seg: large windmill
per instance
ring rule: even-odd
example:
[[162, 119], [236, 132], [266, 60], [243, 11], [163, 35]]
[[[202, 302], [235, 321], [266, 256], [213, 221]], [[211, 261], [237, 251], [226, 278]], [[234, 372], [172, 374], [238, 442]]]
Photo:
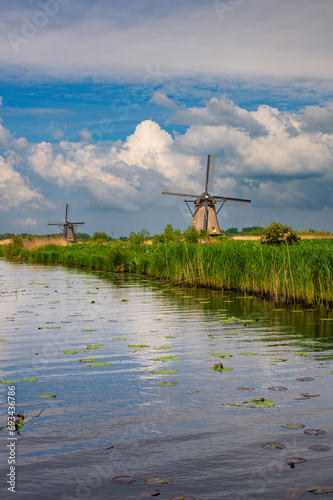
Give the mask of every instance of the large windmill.
[[48, 223], [48, 225], [56, 225], [63, 231], [63, 235], [64, 239], [68, 242], [76, 242], [75, 233], [77, 225], [82, 225], [85, 223], [83, 222], [69, 222], [68, 217], [69, 219], [69, 209], [70, 207], [67, 203], [66, 206], [65, 220], [64, 222], [54, 223]]
[[[208, 231], [211, 236], [217, 236], [222, 234], [218, 223], [217, 214], [227, 201], [232, 204], [245, 203], [250, 204], [251, 200], [226, 197], [224, 196], [214, 196], [209, 193], [207, 189], [211, 189], [213, 178], [212, 172], [215, 167], [215, 157], [208, 155], [204, 192], [200, 195], [194, 194], [171, 192], [167, 189], [161, 194], [179, 196], [185, 197], [184, 201], [187, 205], [193, 218], [192, 225], [194, 227], [199, 231], [202, 229]], [[194, 214], [191, 209], [189, 203], [194, 203]], [[195, 198], [194, 200], [187, 200], [186, 197]], [[216, 205], [220, 204], [220, 206], [216, 212]]]

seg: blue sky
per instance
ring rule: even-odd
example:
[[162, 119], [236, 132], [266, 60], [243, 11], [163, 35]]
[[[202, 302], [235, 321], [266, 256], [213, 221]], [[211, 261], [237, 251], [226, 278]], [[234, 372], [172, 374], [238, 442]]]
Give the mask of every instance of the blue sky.
[[64, 218], [65, 203], [70, 203], [72, 219], [86, 222], [83, 230], [89, 233], [104, 231], [117, 237], [145, 228], [153, 234], [162, 231], [167, 223], [184, 230], [192, 221], [182, 198], [161, 196], [164, 185], [200, 193], [203, 189], [207, 154], [217, 157], [213, 194], [252, 199], [251, 207], [224, 207], [219, 214], [221, 228], [265, 225], [277, 220], [298, 229], [322, 229], [333, 231], [332, 189], [333, 173], [333, 78], [331, 21], [333, 12], [332, 0], [213, 0], [171, 0], [167, 2], [123, 0], [7, 0], [0, 5], [0, 211], [0, 232], [48, 233], [47, 222]]

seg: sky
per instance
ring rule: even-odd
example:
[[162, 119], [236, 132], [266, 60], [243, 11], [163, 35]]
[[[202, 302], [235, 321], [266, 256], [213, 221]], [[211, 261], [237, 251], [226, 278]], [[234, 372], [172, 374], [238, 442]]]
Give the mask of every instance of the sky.
[[116, 238], [145, 229], [152, 234], [162, 232], [167, 224], [184, 231], [191, 223], [191, 216], [182, 198], [162, 195], [163, 187], [199, 194], [203, 192], [207, 154], [216, 155], [215, 179], [210, 192], [214, 195], [250, 199], [251, 205], [223, 207], [218, 216], [221, 228], [263, 226], [275, 221], [297, 228], [333, 231], [333, 61], [332, 0], [1, 0], [0, 9], [0, 232], [43, 234], [60, 231], [46, 224], [64, 221], [66, 203], [70, 204], [70, 221], [86, 223], [79, 230], [91, 234], [101, 230]]

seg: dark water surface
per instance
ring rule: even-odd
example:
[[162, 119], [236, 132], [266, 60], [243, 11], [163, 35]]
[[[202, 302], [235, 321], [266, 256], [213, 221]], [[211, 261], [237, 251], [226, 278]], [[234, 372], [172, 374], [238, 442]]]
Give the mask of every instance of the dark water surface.
[[[138, 499], [142, 492], [156, 488], [160, 490], [159, 500], [167, 500], [177, 495], [187, 495], [199, 500], [256, 500], [333, 498], [333, 494], [315, 495], [307, 491], [307, 486], [333, 487], [333, 390], [333, 311], [326, 314], [297, 307], [283, 308], [268, 302], [215, 291], [183, 289], [139, 277], [110, 275], [62, 267], [13, 264], [1, 261], [1, 306], [0, 380], [15, 380], [19, 382], [0, 385], [1, 405], [0, 427], [6, 425], [8, 385], [16, 385], [16, 410], [32, 417], [44, 410], [36, 420], [26, 421], [16, 447], [16, 496], [7, 490], [8, 459], [8, 432], [1, 430], [0, 456], [1, 460], [0, 498], [33, 499]], [[155, 476], [169, 477], [173, 482], [157, 488], [144, 483], [144, 479]], [[111, 478], [120, 475], [134, 475], [138, 482], [130, 484], [115, 484]], [[252, 402], [245, 406], [230, 406], [262, 398], [273, 401], [274, 407], [264, 408]], [[92, 367], [78, 360], [91, 358], [111, 365]], [[273, 450], [262, 448], [268, 442], [281, 443], [285, 448]], [[327, 434], [311, 435], [303, 433], [307, 429], [324, 429]], [[307, 460], [292, 467], [284, 462], [296, 457]], [[220, 372], [211, 370], [218, 362], [233, 370]], [[155, 356], [180, 356], [177, 360], [155, 361]], [[304, 424], [304, 428], [290, 429], [281, 426], [290, 423]], [[308, 448], [313, 445], [332, 447], [323, 452]], [[171, 374], [154, 374], [154, 370], [179, 370]], [[52, 399], [41, 399], [36, 396], [46, 394], [57, 395]], [[158, 386], [160, 382], [178, 382], [173, 386]], [[229, 354], [233, 357], [213, 357], [214, 353]], [[88, 344], [104, 344], [94, 349], [87, 349]], [[299, 399], [302, 393], [310, 393], [311, 398]], [[37, 381], [25, 382], [20, 379], [36, 377]], [[312, 377], [311, 381], [298, 381], [299, 377]], [[287, 390], [273, 390], [268, 387], [285, 387]], [[146, 345], [150, 347], [133, 348], [128, 345]], [[63, 354], [68, 350], [81, 351], [74, 354]], [[174, 349], [157, 350], [160, 345]]]

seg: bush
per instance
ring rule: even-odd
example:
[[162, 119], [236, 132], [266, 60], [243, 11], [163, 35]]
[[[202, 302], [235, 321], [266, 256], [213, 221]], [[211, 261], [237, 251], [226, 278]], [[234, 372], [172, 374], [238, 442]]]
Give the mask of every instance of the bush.
[[189, 243], [197, 243], [200, 237], [200, 233], [199, 232], [194, 226], [190, 226], [183, 234], [185, 241]]
[[95, 232], [92, 238], [91, 237], [91, 242], [99, 243], [103, 243], [107, 242], [109, 238], [107, 234], [104, 232]]
[[300, 242], [300, 238], [294, 230], [289, 226], [283, 225], [279, 223], [273, 222], [264, 229], [261, 239], [261, 243], [276, 244], [280, 244], [285, 242], [289, 244], [297, 244]]

